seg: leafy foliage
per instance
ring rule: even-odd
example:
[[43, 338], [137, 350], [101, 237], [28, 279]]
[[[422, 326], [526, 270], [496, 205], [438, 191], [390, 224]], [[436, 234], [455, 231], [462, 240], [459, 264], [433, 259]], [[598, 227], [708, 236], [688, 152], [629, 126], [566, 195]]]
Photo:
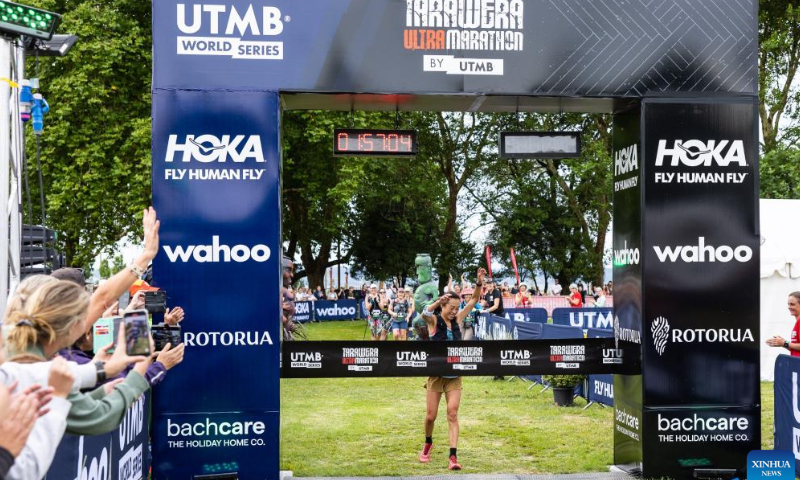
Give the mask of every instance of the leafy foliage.
[[[141, 229], [140, 220], [141, 210], [150, 203], [150, 88], [151, 66], [151, 4], [136, 0], [41, 0], [33, 2], [36, 6], [64, 13], [60, 31], [78, 35], [80, 39], [65, 58], [41, 58], [38, 65], [29, 58], [27, 76], [41, 78], [41, 92], [51, 105], [51, 111], [45, 118], [45, 130], [41, 138], [41, 157], [48, 211], [47, 224], [62, 233], [59, 237], [68, 264], [78, 266], [88, 263], [123, 237], [136, 233]], [[39, 195], [35, 173], [31, 168], [30, 184], [34, 198]], [[28, 152], [36, 152], [33, 135], [28, 132]], [[41, 221], [35, 212], [34, 221]]]

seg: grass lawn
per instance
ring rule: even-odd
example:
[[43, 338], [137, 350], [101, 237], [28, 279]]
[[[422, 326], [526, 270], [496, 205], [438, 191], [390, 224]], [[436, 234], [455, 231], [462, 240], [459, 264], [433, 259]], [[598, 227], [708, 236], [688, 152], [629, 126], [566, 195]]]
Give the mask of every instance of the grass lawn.
[[[374, 378], [370, 379], [282, 379], [281, 469], [294, 471], [295, 476], [397, 476], [428, 475], [446, 473], [448, 447], [446, 413], [442, 401], [434, 435], [433, 459], [429, 464], [420, 464], [416, 459], [423, 442], [422, 423], [425, 412], [423, 378]], [[465, 377], [460, 416], [461, 431], [459, 454], [465, 473], [572, 473], [605, 471], [613, 461], [613, 409], [594, 405], [585, 411], [578, 408], [559, 408], [552, 405], [552, 392], [540, 393], [540, 386], [527, 390], [528, 383], [520, 381], [495, 381], [487, 377]], [[364, 329], [362, 321], [345, 321], [308, 325], [309, 338], [313, 340], [361, 340]], [[773, 402], [772, 383], [762, 384], [762, 442], [764, 450], [772, 448]], [[584, 399], [576, 399], [579, 408], [585, 405]]]

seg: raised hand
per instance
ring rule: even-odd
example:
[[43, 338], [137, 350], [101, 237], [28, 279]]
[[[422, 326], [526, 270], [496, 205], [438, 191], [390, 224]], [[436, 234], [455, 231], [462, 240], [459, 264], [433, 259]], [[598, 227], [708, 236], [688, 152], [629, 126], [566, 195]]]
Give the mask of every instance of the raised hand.
[[487, 271], [483, 268], [479, 268], [477, 274], [476, 286], [481, 287], [484, 283], [485, 276]]
[[158, 252], [159, 244], [159, 234], [160, 222], [157, 218], [156, 212], [153, 207], [144, 210], [143, 215], [144, 245], [145, 243], [143, 254], [148, 260], [152, 260]]
[[66, 398], [72, 388], [75, 379], [68, 365], [67, 361], [60, 357], [56, 357], [52, 362], [48, 378], [48, 385], [54, 389], [52, 395], [55, 397]]
[[173, 326], [177, 326], [184, 319], [185, 315], [184, 310], [180, 307], [176, 307], [171, 310], [167, 308], [164, 314], [164, 322], [169, 325]]
[[114, 302], [111, 306], [104, 311], [102, 317], [100, 318], [109, 318], [114, 316], [118, 314], [119, 306], [119, 302]]
[[180, 344], [173, 348], [168, 342], [162, 351], [157, 356], [156, 360], [164, 365], [167, 370], [169, 370], [183, 361], [184, 355], [184, 344]]

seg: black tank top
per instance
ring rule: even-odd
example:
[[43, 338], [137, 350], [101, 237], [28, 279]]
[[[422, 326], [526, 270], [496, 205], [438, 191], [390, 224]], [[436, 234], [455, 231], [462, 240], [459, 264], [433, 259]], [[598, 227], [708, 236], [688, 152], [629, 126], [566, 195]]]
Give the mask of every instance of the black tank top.
[[[447, 334], [447, 325], [441, 316], [442, 315], [436, 314], [436, 330], [435, 334], [430, 337], [430, 340], [449, 340]], [[461, 332], [457, 321], [454, 319], [451, 323], [452, 340], [462, 340]]]

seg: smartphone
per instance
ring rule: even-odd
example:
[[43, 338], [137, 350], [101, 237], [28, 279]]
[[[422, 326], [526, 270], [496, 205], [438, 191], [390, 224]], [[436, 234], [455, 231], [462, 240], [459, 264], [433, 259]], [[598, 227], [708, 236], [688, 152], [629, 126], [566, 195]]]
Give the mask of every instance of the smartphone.
[[167, 343], [174, 347], [182, 343], [182, 334], [180, 326], [160, 325], [155, 325], [151, 327], [151, 331], [155, 345], [155, 351], [162, 351]]
[[141, 355], [146, 356], [150, 355], [150, 330], [147, 309], [128, 311], [124, 314], [125, 338], [128, 355], [135, 356]]
[[164, 313], [166, 310], [166, 292], [163, 290], [156, 291], [147, 291], [144, 293], [145, 305], [145, 309], [150, 313]]
[[109, 317], [97, 320], [93, 326], [93, 351], [95, 354], [106, 345], [115, 343], [115, 335], [114, 322], [115, 318], [122, 318], [120, 317]]

